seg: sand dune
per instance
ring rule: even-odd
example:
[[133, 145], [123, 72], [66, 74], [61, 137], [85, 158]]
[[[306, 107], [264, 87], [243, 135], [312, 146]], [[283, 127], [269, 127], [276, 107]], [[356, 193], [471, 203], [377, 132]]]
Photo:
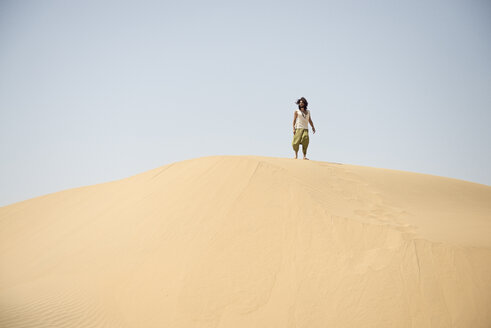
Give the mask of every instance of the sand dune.
[[322, 162], [247, 156], [213, 156], [174, 163], [118, 181], [62, 191], [0, 208], [0, 327], [268, 327], [491, 327], [491, 187], [448, 178], [390, 170]]

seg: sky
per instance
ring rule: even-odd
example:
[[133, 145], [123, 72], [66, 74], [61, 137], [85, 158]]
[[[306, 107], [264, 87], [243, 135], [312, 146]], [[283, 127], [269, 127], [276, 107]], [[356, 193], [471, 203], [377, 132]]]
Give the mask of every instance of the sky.
[[487, 0], [403, 1], [129, 1], [16, 1], [0, 0], [0, 206], [67, 189], [121, 179], [178, 161], [213, 155], [253, 155], [292, 158], [292, 124], [297, 98], [306, 97], [317, 134], [310, 133], [309, 158], [314, 160], [401, 170], [443, 176], [491, 185], [491, 2]]

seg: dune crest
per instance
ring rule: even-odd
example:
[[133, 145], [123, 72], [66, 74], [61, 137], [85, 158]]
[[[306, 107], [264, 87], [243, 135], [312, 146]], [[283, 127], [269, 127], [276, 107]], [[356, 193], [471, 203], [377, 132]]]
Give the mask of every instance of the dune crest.
[[122, 180], [57, 192], [0, 208], [0, 327], [310, 327], [491, 327], [491, 187], [459, 180], [407, 172], [324, 162], [250, 156], [211, 156], [170, 164]]

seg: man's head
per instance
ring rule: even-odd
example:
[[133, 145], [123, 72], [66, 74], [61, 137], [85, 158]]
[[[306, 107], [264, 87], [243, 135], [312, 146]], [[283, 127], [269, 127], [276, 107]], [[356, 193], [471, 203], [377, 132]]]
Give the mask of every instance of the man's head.
[[296, 101], [297, 106], [298, 104], [299, 109], [305, 108], [306, 110], [308, 105], [308, 104], [307, 100], [303, 97], [302, 97]]

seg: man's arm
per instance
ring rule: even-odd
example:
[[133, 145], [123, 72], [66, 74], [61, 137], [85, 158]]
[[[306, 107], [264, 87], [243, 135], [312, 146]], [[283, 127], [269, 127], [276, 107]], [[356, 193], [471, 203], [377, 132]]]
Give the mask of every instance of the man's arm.
[[309, 116], [309, 122], [312, 127], [313, 133], [315, 133], [316, 132], [313, 122], [311, 118], [311, 116]]
[[298, 115], [297, 111], [296, 110], [294, 114], [293, 125], [293, 133], [294, 135], [296, 131], [295, 126], [295, 125]]

